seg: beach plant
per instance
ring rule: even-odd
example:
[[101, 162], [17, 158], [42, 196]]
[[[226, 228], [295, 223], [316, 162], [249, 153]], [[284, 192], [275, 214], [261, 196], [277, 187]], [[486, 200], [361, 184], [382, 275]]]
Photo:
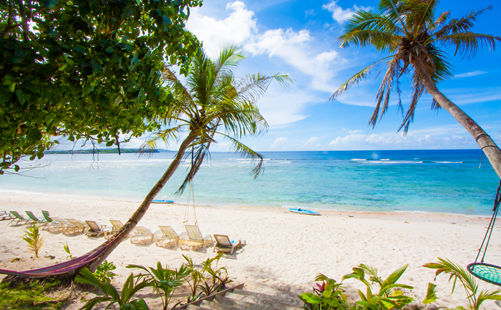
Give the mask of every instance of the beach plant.
[[188, 303], [196, 300], [202, 295], [198, 291], [198, 289], [205, 280], [204, 273], [200, 265], [196, 265], [193, 260], [193, 259], [187, 256], [182, 255], [186, 262], [183, 264], [190, 274], [184, 279], [186, 283], [190, 289], [190, 294], [187, 298]]
[[224, 253], [219, 253], [215, 257], [207, 258], [202, 264], [202, 270], [205, 274], [203, 282], [200, 286], [201, 291], [207, 296], [211, 295], [214, 291], [215, 292], [219, 291], [225, 288], [227, 284], [232, 281], [229, 278], [228, 273], [226, 267], [220, 266], [218, 265], [219, 261], [223, 254]]
[[[361, 290], [358, 290], [360, 300], [356, 302], [356, 309], [368, 309], [372, 310], [385, 309], [400, 309], [412, 302], [413, 298], [405, 295], [404, 291], [401, 289], [413, 289], [413, 287], [408, 285], [396, 283], [408, 267], [408, 265], [399, 268], [393, 272], [384, 280], [379, 276], [375, 268], [361, 263], [359, 266], [352, 268], [353, 272], [344, 276], [343, 281], [347, 279], [356, 279], [363, 283], [366, 287], [366, 291], [365, 295]], [[378, 292], [374, 291], [374, 288], [379, 288]]]
[[103, 295], [101, 296], [97, 296], [89, 300], [81, 309], [89, 310], [98, 304], [103, 303], [107, 303], [106, 309], [116, 305], [121, 309], [134, 310], [144, 310], [149, 309], [145, 301], [140, 298], [133, 299], [135, 294], [142, 289], [149, 286], [148, 282], [136, 279], [132, 273], [129, 276], [126, 280], [120, 292], [111, 284], [105, 281], [100, 281], [88, 268], [83, 268], [75, 278], [75, 282], [92, 286], [102, 291]]
[[65, 245], [63, 247], [64, 251], [68, 254], [68, 258], [71, 259], [73, 259], [73, 255], [72, 255], [68, 244], [66, 242]]
[[436, 270], [435, 274], [435, 278], [441, 274], [445, 274], [449, 275], [449, 282], [452, 281], [452, 289], [451, 294], [454, 293], [457, 282], [461, 283], [466, 292], [469, 308], [473, 310], [478, 310], [485, 301], [490, 300], [501, 301], [501, 290], [491, 291], [483, 290], [479, 290], [478, 284], [473, 276], [461, 266], [448, 259], [438, 258], [438, 262], [428, 263], [424, 265], [424, 267]]
[[94, 275], [99, 281], [106, 282], [110, 283], [111, 281], [117, 274], [113, 273], [112, 271], [116, 269], [116, 267], [113, 262], [109, 262], [105, 259], [96, 269], [94, 273]]
[[133, 214], [121, 229], [121, 234], [112, 241], [101, 255], [99, 259], [89, 265], [91, 270], [97, 267], [127, 236], [141, 219], [149, 208], [153, 200], [178, 168], [187, 150], [191, 149], [191, 165], [179, 189], [181, 191], [195, 176], [208, 154], [211, 145], [217, 142], [215, 138], [219, 137], [230, 141], [236, 152], [257, 160], [254, 172], [256, 177], [261, 170], [263, 159], [261, 155], [238, 140], [247, 135], [255, 135], [266, 129], [267, 125], [257, 106], [257, 101], [265, 92], [270, 83], [274, 81], [284, 82], [289, 81], [288, 76], [280, 74], [268, 76], [260, 74], [252, 74], [241, 80], [236, 79], [232, 70], [244, 56], [237, 53], [235, 48], [231, 47], [222, 50], [216, 60], [209, 59], [202, 49], [195, 55], [191, 63], [191, 70], [185, 80], [186, 87], [176, 75], [172, 67], [165, 67], [163, 73], [165, 84], [173, 93], [173, 99], [176, 104], [165, 103], [163, 114], [159, 116], [158, 121], [162, 123], [164, 130], [156, 131], [144, 146], [144, 149], [154, 148], [159, 140], [168, 141], [181, 135], [185, 136], [173, 160]]
[[34, 252], [36, 258], [40, 257], [39, 256], [39, 251], [43, 244], [43, 239], [41, 236], [39, 226], [37, 223], [33, 223], [32, 226], [31, 226], [27, 228], [24, 237], [23, 235], [23, 240], [28, 243], [28, 248]]
[[318, 274], [314, 281], [322, 281], [314, 285], [312, 293], [303, 293], [297, 297], [304, 302], [303, 309], [312, 310], [342, 310], [350, 308], [345, 294], [345, 290], [342, 283], [328, 277], [322, 274]]
[[[139, 280], [143, 281], [149, 287], [153, 288], [154, 292], [161, 296], [163, 310], [167, 310], [174, 291], [184, 283], [184, 279], [190, 274], [190, 270], [183, 265], [177, 269], [171, 269], [162, 266], [161, 262], [158, 262], [156, 268], [137, 265], [128, 265], [127, 268], [137, 268], [146, 272], [135, 276]], [[174, 309], [179, 303], [170, 308]]]
[[452, 75], [451, 65], [447, 62], [445, 48], [453, 47], [454, 55], [472, 56], [482, 45], [494, 49], [496, 41], [500, 41], [501, 37], [473, 32], [472, 29], [477, 19], [486, 9], [472, 12], [466, 16], [450, 20], [450, 10], [436, 16], [438, 0], [380, 0], [377, 12], [362, 9], [357, 11], [347, 23], [344, 32], [340, 38], [342, 47], [353, 45], [365, 46], [369, 45], [388, 55], [363, 69], [350, 78], [332, 94], [331, 99], [335, 98], [354, 84], [367, 77], [370, 71], [385, 63], [387, 68], [376, 96], [376, 106], [369, 123], [374, 126], [388, 110], [392, 90], [397, 92], [399, 98], [398, 103], [401, 110], [405, 110], [400, 97], [400, 79], [408, 73], [412, 75], [411, 81], [413, 93], [399, 129], [406, 133], [414, 117], [415, 110], [424, 91], [428, 92], [433, 97], [432, 108], [444, 108], [470, 133], [485, 154], [497, 174], [501, 179], [501, 150], [486, 132], [460, 108], [446, 97], [437, 87], [438, 82]]

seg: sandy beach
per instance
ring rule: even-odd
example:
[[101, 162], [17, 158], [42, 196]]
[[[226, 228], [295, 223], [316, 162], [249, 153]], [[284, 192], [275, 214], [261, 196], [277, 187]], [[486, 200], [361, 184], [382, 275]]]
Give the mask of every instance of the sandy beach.
[[[247, 245], [234, 256], [223, 256], [220, 264], [227, 267], [230, 277], [236, 282], [245, 284], [245, 289], [255, 294], [258, 301], [257, 309], [282, 309], [302, 305], [295, 295], [311, 291], [316, 274], [321, 273], [338, 280], [355, 266], [362, 263], [376, 267], [383, 277], [404, 264], [410, 264], [400, 282], [414, 286], [413, 295], [419, 302], [425, 297], [428, 282], [434, 281], [434, 272], [421, 266], [426, 263], [436, 261], [437, 257], [448, 258], [464, 266], [473, 261], [489, 221], [488, 217], [449, 214], [392, 212], [382, 213], [320, 211], [322, 216], [304, 216], [288, 212], [287, 208], [255, 207], [234, 206], [196, 206], [196, 218], [203, 234], [225, 234], [236, 240], [245, 240]], [[19, 192], [1, 192], [0, 203], [3, 210], [32, 211], [39, 215], [41, 210], [48, 210], [52, 216], [83, 220], [90, 219], [109, 226], [109, 219], [118, 219], [125, 222], [136, 208], [139, 202], [100, 197]], [[63, 261], [68, 257], [62, 248], [67, 243], [74, 257], [83, 254], [101, 243], [104, 239], [93, 239], [82, 235], [70, 237], [43, 231], [44, 243], [41, 250], [41, 258], [35, 261], [22, 238], [26, 226], [11, 226], [8, 221], [1, 221], [2, 237], [0, 241], [0, 268], [23, 270]], [[152, 266], [158, 261], [177, 268], [183, 262], [182, 253], [199, 262], [215, 254], [211, 248], [204, 251], [186, 251], [179, 249], [166, 249], [154, 246], [136, 246], [125, 240], [107, 259], [117, 266], [118, 276], [112, 282], [120, 286], [130, 271], [124, 267], [129, 264]], [[184, 232], [183, 221], [193, 221], [192, 210], [181, 204], [163, 205], [154, 203], [139, 224], [158, 232], [158, 225], [170, 225], [179, 233]], [[449, 306], [466, 305], [465, 295], [461, 286], [450, 296], [451, 285], [447, 283], [447, 277], [443, 276], [437, 280], [439, 300], [436, 305]], [[494, 232], [489, 249], [487, 261], [493, 263], [501, 262], [501, 229], [498, 225]], [[353, 295], [360, 286], [355, 280], [347, 280], [348, 294]], [[496, 287], [479, 281], [481, 288], [495, 291]], [[486, 303], [484, 309], [498, 309], [494, 303]], [[50, 260], [49, 255], [56, 257]]]

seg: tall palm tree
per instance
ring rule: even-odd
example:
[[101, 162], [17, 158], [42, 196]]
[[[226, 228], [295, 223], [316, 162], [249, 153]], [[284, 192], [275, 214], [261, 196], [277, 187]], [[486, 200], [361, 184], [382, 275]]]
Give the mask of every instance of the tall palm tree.
[[212, 143], [216, 143], [217, 136], [230, 140], [236, 151], [258, 161], [254, 170], [256, 177], [262, 168], [262, 156], [238, 140], [245, 135], [256, 135], [267, 128], [267, 124], [256, 105], [257, 100], [264, 94], [271, 81], [286, 82], [290, 79], [285, 75], [277, 74], [270, 76], [258, 74], [249, 75], [243, 80], [236, 80], [232, 70], [244, 56], [238, 54], [234, 47], [229, 47], [221, 51], [216, 61], [209, 59], [202, 50], [195, 56], [192, 64], [191, 71], [183, 83], [169, 67], [165, 68], [164, 75], [166, 83], [173, 91], [176, 103], [167, 107], [163, 120], [167, 128], [156, 133], [147, 145], [153, 147], [159, 139], [166, 141], [181, 134], [186, 134], [178, 149], [176, 156], [164, 173], [146, 196], [141, 204], [121, 230], [121, 235], [109, 246], [99, 260], [89, 265], [91, 270], [98, 266], [138, 223], [148, 209], [153, 199], [161, 190], [177, 169], [188, 149], [192, 151], [192, 165], [180, 187], [181, 191], [195, 176], [207, 154]]
[[[494, 49], [496, 41], [501, 41], [501, 37], [471, 32], [478, 16], [483, 13], [486, 9], [471, 13], [463, 18], [449, 20], [450, 11], [442, 13], [435, 19], [435, 13], [438, 0], [381, 0], [378, 9], [378, 13], [360, 10], [348, 21], [345, 32], [340, 38], [342, 42], [342, 47], [352, 44], [363, 46], [372, 45], [379, 51], [391, 54], [370, 65], [359, 72], [342, 85], [332, 94], [331, 99], [346, 91], [348, 87], [366, 77], [371, 70], [378, 64], [386, 60], [388, 66], [376, 96], [377, 103], [369, 123], [374, 126], [387, 110], [389, 104], [391, 91], [395, 89], [400, 95], [399, 80], [404, 73], [410, 73], [412, 77], [413, 96], [400, 128], [407, 132], [410, 123], [413, 119], [415, 110], [422, 93], [426, 90], [433, 98], [432, 108], [442, 107], [448, 111], [473, 137], [487, 157], [498, 176], [501, 178], [501, 150], [486, 132], [460, 108], [446, 97], [437, 87], [438, 82], [451, 75], [450, 65], [445, 58], [445, 53], [439, 46], [450, 45], [455, 48], [455, 54], [459, 53], [466, 56], [472, 55], [480, 47], [484, 45]], [[399, 94], [399, 104], [402, 109], [401, 99]]]

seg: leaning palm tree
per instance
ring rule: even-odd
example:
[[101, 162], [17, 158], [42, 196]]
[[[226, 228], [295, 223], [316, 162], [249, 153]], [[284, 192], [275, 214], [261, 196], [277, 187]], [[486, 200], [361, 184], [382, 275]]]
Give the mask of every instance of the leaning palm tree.
[[162, 120], [167, 128], [154, 134], [151, 140], [147, 141], [147, 147], [154, 147], [158, 140], [166, 141], [184, 134], [184, 138], [179, 147], [175, 157], [164, 173], [146, 196], [139, 207], [119, 232], [119, 236], [115, 238], [98, 260], [92, 263], [89, 269], [96, 268], [132, 230], [140, 220], [148, 209], [153, 199], [162, 189], [181, 163], [187, 150], [191, 150], [192, 157], [190, 169], [180, 187], [180, 191], [193, 179], [207, 155], [211, 144], [215, 143], [218, 136], [230, 140], [236, 151], [257, 160], [254, 172], [256, 177], [262, 168], [262, 156], [238, 140], [242, 136], [259, 134], [268, 127], [256, 104], [257, 100], [264, 94], [271, 81], [275, 80], [284, 83], [289, 80], [286, 75], [277, 74], [270, 76], [258, 74], [248, 76], [242, 80], [236, 80], [232, 70], [244, 56], [238, 54], [234, 47], [222, 49], [216, 61], [209, 59], [202, 50], [195, 56], [191, 66], [191, 70], [184, 83], [179, 79], [171, 68], [165, 68], [164, 75], [166, 86], [171, 88], [176, 103], [168, 106]]
[[[449, 11], [445, 12], [434, 18], [438, 0], [380, 0], [378, 14], [360, 9], [348, 22], [344, 34], [340, 37], [343, 47], [352, 44], [363, 46], [372, 45], [379, 51], [389, 53], [389, 55], [363, 69], [338, 88], [332, 95], [331, 99], [346, 91], [348, 87], [366, 77], [377, 64], [387, 60], [387, 68], [376, 96], [377, 103], [369, 123], [374, 126], [387, 110], [389, 105], [391, 91], [396, 90], [400, 95], [399, 80], [405, 73], [412, 73], [413, 95], [399, 130], [407, 131], [413, 119], [416, 106], [425, 89], [433, 98], [432, 108], [444, 108], [471, 134], [487, 157], [498, 176], [501, 178], [501, 150], [486, 132], [460, 108], [446, 97], [437, 87], [438, 82], [451, 75], [450, 65], [445, 58], [445, 53], [439, 46], [452, 45], [455, 49], [455, 54], [471, 55], [484, 45], [494, 49], [496, 40], [501, 41], [501, 37], [471, 32], [476, 18], [487, 9], [471, 13], [463, 18], [449, 20]], [[403, 107], [399, 94], [399, 107]]]

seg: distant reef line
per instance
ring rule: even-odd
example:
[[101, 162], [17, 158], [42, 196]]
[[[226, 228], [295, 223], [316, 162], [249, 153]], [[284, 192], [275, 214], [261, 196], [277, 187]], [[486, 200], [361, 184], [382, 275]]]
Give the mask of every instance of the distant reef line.
[[[52, 150], [44, 152], [44, 154], [118, 154], [119, 150], [116, 148], [107, 148], [105, 149], [95, 149], [73, 150]], [[173, 151], [161, 149], [152, 149], [127, 148], [121, 148], [119, 153], [154, 153], [169, 152], [173, 152]]]

